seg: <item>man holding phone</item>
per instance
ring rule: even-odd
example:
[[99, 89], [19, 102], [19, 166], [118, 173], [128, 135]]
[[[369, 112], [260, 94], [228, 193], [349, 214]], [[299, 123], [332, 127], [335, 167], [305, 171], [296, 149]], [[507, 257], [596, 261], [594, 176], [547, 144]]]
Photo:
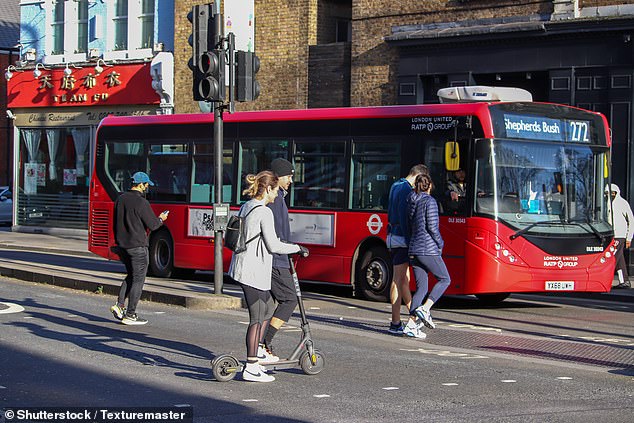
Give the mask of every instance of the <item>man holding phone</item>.
[[[120, 195], [115, 202], [114, 221], [114, 234], [119, 256], [127, 271], [127, 275], [122, 284], [120, 290], [118, 300], [110, 309], [116, 319], [127, 325], [145, 325], [148, 321], [137, 316], [136, 308], [141, 296], [149, 262], [148, 241], [148, 230], [153, 231], [159, 228], [168, 217], [169, 211], [165, 211], [156, 217], [149, 203], [145, 198], [145, 194], [150, 186], [155, 186], [145, 172], [136, 172], [132, 177], [132, 186], [130, 190]], [[126, 310], [125, 303], [128, 298], [128, 305]]]

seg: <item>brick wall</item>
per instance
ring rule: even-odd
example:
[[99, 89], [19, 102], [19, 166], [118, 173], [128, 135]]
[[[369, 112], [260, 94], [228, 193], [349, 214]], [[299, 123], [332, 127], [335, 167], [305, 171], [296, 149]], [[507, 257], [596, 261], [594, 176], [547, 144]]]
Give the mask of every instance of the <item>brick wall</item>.
[[[308, 103], [308, 46], [317, 43], [317, 20], [318, 0], [255, 0], [256, 32], [255, 39], [256, 53], [260, 59], [261, 65], [257, 78], [261, 85], [260, 97], [256, 101], [236, 104], [238, 110], [271, 109], [287, 109], [306, 108]], [[192, 100], [191, 86], [192, 82], [191, 72], [187, 66], [187, 62], [191, 56], [191, 48], [187, 41], [192, 27], [186, 17], [192, 6], [200, 1], [184, 0], [175, 4], [175, 113], [191, 113], [199, 111], [197, 103]]]
[[541, 2], [516, 0], [484, 1], [461, 2], [454, 0], [447, 1], [431, 0], [422, 2], [414, 1], [395, 2], [386, 0], [353, 0], [353, 35], [351, 81], [351, 106], [363, 106], [397, 104], [396, 78], [398, 54], [396, 50], [385, 43], [382, 37], [390, 34], [392, 26], [491, 18], [505, 16], [520, 16], [538, 13], [550, 13], [552, 9], [552, 1], [546, 0]]
[[333, 43], [310, 46], [309, 53], [309, 60], [308, 69], [310, 77], [309, 86], [309, 96], [308, 107], [313, 108], [350, 106], [350, 43]]

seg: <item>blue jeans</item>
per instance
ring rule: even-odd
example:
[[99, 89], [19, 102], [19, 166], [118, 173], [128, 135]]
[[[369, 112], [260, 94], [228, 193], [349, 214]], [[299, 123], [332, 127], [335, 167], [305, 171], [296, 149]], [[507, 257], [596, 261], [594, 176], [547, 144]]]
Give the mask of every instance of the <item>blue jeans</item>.
[[441, 256], [436, 256], [410, 255], [410, 263], [413, 268], [416, 281], [417, 289], [412, 298], [410, 312], [411, 316], [415, 314], [414, 310], [422, 304], [428, 292], [428, 273], [432, 273], [436, 277], [437, 281], [428, 297], [431, 300], [435, 303], [444, 293], [450, 283], [450, 277], [445, 264]]
[[127, 275], [121, 286], [118, 299], [118, 304], [125, 304], [125, 299], [128, 298], [127, 313], [132, 314], [136, 313], [136, 308], [141, 296], [145, 280], [149, 262], [149, 255], [147, 247], [137, 247], [128, 249], [119, 249], [121, 262], [126, 266]]

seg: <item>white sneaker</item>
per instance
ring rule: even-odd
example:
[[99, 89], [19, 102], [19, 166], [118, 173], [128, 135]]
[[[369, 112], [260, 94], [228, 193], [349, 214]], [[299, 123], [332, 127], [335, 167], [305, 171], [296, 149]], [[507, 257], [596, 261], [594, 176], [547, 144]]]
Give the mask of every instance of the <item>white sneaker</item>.
[[421, 320], [425, 326], [431, 329], [435, 329], [436, 326], [432, 319], [431, 315], [429, 311], [425, 311], [422, 306], [419, 307], [414, 310], [416, 314]]
[[258, 350], [257, 356], [260, 364], [268, 364], [277, 362], [281, 359], [279, 357], [275, 355], [271, 352], [261, 345], [259, 345]]
[[253, 363], [253, 365], [247, 364], [244, 369], [242, 373], [243, 380], [253, 382], [271, 382], [275, 380], [275, 377], [262, 372], [260, 367], [258, 363]]
[[420, 330], [418, 326], [410, 320], [404, 329], [403, 334], [406, 336], [420, 339], [424, 339], [426, 338], [426, 334]]

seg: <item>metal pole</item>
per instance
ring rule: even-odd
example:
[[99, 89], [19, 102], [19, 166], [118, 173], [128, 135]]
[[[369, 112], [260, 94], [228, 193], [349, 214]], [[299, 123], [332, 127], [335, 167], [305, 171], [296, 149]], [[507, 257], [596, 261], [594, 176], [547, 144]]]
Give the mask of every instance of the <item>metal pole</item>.
[[[215, 204], [222, 204], [223, 168], [223, 120], [222, 116], [223, 112], [222, 103], [218, 102], [213, 102], [214, 114], [214, 139], [215, 171]], [[216, 230], [214, 238], [214, 294], [223, 294], [223, 242], [222, 231]]]

